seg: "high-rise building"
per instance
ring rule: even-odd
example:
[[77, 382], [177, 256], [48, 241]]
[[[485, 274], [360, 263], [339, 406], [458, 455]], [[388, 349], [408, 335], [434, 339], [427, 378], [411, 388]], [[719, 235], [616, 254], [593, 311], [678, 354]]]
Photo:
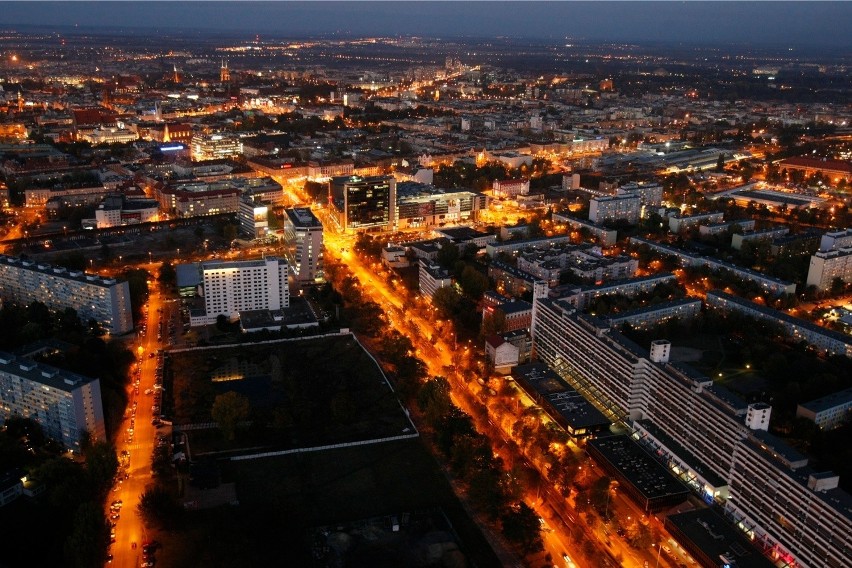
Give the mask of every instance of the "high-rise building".
[[815, 286], [820, 290], [827, 290], [831, 288], [836, 278], [846, 283], [852, 282], [852, 247], [848, 247], [816, 252], [811, 256], [806, 284]]
[[220, 314], [235, 320], [241, 311], [266, 310], [278, 310], [289, 306], [288, 267], [286, 260], [275, 257], [266, 257], [265, 259], [238, 261], [206, 261], [199, 264], [202, 274], [205, 308], [205, 315], [191, 319], [194, 326], [214, 323]]
[[363, 177], [353, 176], [333, 177], [330, 182], [330, 198], [331, 204], [336, 213], [339, 225], [345, 230], [360, 230], [374, 228], [384, 230], [390, 229], [393, 225], [396, 200], [396, 182], [393, 176], [381, 176]]
[[267, 236], [269, 230], [268, 213], [268, 206], [259, 202], [247, 195], [243, 195], [240, 199], [239, 211], [238, 215], [239, 219], [240, 231], [245, 235], [252, 239], [262, 238]]
[[284, 231], [284, 239], [287, 245], [289, 263], [297, 285], [318, 283], [324, 281], [323, 256], [323, 227], [321, 223], [309, 208], [294, 208], [285, 210]]
[[106, 438], [99, 380], [62, 370], [24, 358], [18, 358], [8, 353], [0, 352], [0, 415], [4, 420], [14, 416], [30, 418], [40, 425], [47, 436], [61, 443], [67, 449], [79, 451], [81, 434], [86, 431], [95, 442]]
[[35, 301], [43, 303], [51, 310], [62, 310], [73, 307], [82, 322], [86, 323], [92, 320], [98, 323], [108, 332], [116, 335], [127, 333], [133, 329], [133, 323], [128, 282], [70, 270], [64, 268], [0, 254], [0, 299], [25, 305]]

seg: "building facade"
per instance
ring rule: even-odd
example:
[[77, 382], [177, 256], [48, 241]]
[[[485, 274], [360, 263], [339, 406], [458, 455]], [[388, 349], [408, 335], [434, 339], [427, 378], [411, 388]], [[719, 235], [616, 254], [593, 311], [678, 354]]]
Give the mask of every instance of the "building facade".
[[80, 452], [80, 437], [86, 431], [93, 442], [105, 440], [106, 436], [99, 380], [62, 370], [24, 358], [18, 358], [8, 353], [0, 352], [0, 415], [4, 420], [16, 416], [32, 419], [41, 426], [46, 436], [61, 443], [67, 449]]
[[621, 195], [619, 196], [607, 196], [595, 197], [590, 200], [589, 221], [596, 224], [602, 224], [608, 222], [623, 220], [632, 225], [638, 224], [641, 214], [641, 198], [637, 195]]
[[811, 257], [806, 283], [808, 287], [812, 285], [823, 291], [831, 288], [835, 279], [839, 278], [846, 283], [852, 282], [852, 247], [815, 252]]
[[284, 239], [287, 246], [289, 264], [296, 283], [300, 285], [320, 283], [324, 281], [323, 250], [323, 227], [320, 221], [309, 208], [294, 208], [285, 210], [284, 231]]
[[193, 159], [196, 161], [201, 161], [235, 157], [242, 154], [242, 143], [238, 137], [231, 135], [222, 133], [210, 134], [197, 133], [192, 136], [190, 145]]
[[266, 310], [279, 310], [289, 306], [288, 267], [286, 260], [275, 257], [266, 257], [265, 259], [240, 261], [208, 261], [200, 263], [204, 290], [205, 322], [196, 321], [196, 325], [215, 323], [219, 315], [224, 315], [235, 321], [241, 311]]
[[0, 296], [3, 300], [25, 305], [35, 301], [43, 303], [51, 310], [62, 310], [73, 307], [83, 324], [93, 320], [110, 333], [120, 335], [133, 330], [133, 323], [128, 282], [93, 275], [10, 256], [0, 255]]
[[387, 230], [393, 227], [396, 198], [396, 180], [391, 176], [376, 176], [363, 178], [359, 176], [342, 176], [332, 178], [330, 182], [330, 197], [332, 208], [336, 215], [339, 224], [343, 231], [372, 229]]

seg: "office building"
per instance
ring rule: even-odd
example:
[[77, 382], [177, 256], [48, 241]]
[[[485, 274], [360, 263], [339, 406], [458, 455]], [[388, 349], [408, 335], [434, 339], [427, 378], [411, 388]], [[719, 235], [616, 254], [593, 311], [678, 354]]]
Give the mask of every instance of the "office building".
[[205, 312], [193, 318], [192, 325], [204, 325], [216, 322], [218, 315], [224, 315], [235, 321], [241, 311], [266, 310], [278, 310], [289, 307], [288, 266], [285, 260], [273, 256], [263, 259], [239, 261], [207, 261], [200, 263], [199, 268], [202, 274]]
[[197, 161], [201, 161], [235, 157], [242, 154], [242, 143], [238, 136], [223, 133], [209, 134], [197, 133], [192, 136], [190, 145], [192, 153], [193, 160]]
[[336, 217], [339, 225], [344, 231], [370, 229], [387, 230], [391, 229], [394, 223], [394, 213], [396, 201], [396, 180], [391, 176], [381, 176], [365, 177], [355, 176], [341, 176], [332, 178], [330, 182], [330, 199], [333, 213]]
[[0, 416], [4, 420], [16, 416], [32, 419], [41, 426], [46, 436], [62, 444], [67, 450], [80, 451], [80, 436], [86, 431], [93, 441], [101, 441], [106, 439], [104, 420], [99, 379], [87, 377], [36, 362], [26, 358], [19, 358], [4, 352], [0, 352]]
[[106, 197], [95, 211], [95, 219], [97, 228], [105, 228], [139, 223], [154, 222], [159, 220], [159, 211], [158, 202], [153, 199], [130, 199], [122, 194], [113, 194]]
[[396, 228], [402, 229], [412, 227], [430, 227], [446, 223], [473, 222], [477, 220], [480, 211], [486, 209], [487, 200], [485, 195], [465, 190], [440, 189], [430, 185], [408, 181], [396, 183], [396, 199], [394, 219], [396, 224]]
[[637, 195], [627, 194], [629, 195], [609, 196], [603, 196], [595, 197], [590, 200], [589, 221], [600, 225], [609, 222], [624, 221], [632, 225], [638, 224], [641, 212], [641, 198]]
[[820, 429], [827, 430], [833, 429], [846, 423], [852, 409], [852, 389], [847, 389], [815, 400], [797, 405], [796, 416], [806, 418], [814, 422]]
[[287, 246], [287, 255], [290, 267], [296, 283], [300, 285], [320, 283], [324, 280], [323, 253], [323, 227], [321, 223], [309, 208], [294, 208], [285, 210], [284, 231], [284, 239]]
[[118, 335], [132, 331], [133, 325], [129, 287], [127, 282], [63, 268], [0, 254], [0, 297], [5, 302], [12, 302], [25, 305], [37, 301], [56, 311], [73, 308], [84, 325], [93, 319], [110, 333]]
[[267, 236], [269, 232], [268, 211], [268, 206], [247, 195], [243, 195], [240, 199], [238, 218], [239, 222], [240, 232], [245, 236], [251, 239], [261, 239]]
[[837, 278], [846, 283], [852, 282], [852, 247], [824, 251], [818, 251], [811, 256], [806, 283], [809, 286], [815, 286], [822, 291], [830, 289]]

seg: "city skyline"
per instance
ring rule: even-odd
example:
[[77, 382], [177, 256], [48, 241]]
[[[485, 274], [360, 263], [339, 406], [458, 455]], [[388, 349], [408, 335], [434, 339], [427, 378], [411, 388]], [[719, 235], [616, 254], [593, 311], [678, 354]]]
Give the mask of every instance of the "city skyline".
[[30, 2], [5, 2], [2, 24], [12, 26], [75, 27], [89, 32], [110, 29], [171, 31], [180, 29], [209, 32], [245, 33], [300, 37], [332, 33], [343, 37], [371, 35], [415, 35], [439, 37], [508, 37], [551, 40], [557, 38], [600, 41], [677, 42], [692, 44], [745, 44], [769, 46], [848, 48], [852, 43], [843, 26], [852, 18], [852, 5], [845, 3], [779, 2], [470, 2], [247, 2], [203, 2], [107, 2], [40, 3], [49, 9], [34, 11]]

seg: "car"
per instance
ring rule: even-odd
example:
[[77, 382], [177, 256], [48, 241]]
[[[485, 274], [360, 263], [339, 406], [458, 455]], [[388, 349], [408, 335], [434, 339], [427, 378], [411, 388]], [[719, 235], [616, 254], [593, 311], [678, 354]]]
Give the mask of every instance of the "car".
[[117, 512], [110, 515], [110, 519], [114, 521], [115, 521], [119, 520], [120, 516]]
[[113, 555], [111, 553], [107, 555], [106, 560], [107, 563], [112, 563], [113, 559]]
[[155, 566], [155, 560], [152, 558], [143, 562], [139, 565], [143, 568], [150, 568]]

